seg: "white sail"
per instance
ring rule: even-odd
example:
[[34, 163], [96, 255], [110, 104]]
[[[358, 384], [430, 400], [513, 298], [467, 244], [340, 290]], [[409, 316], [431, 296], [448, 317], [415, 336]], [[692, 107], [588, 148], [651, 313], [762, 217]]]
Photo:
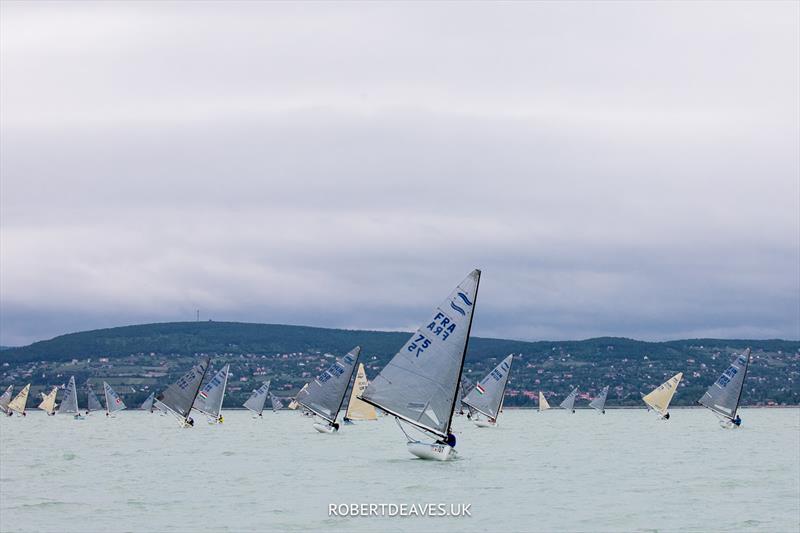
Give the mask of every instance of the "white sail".
[[271, 381], [267, 380], [262, 386], [255, 390], [243, 405], [244, 407], [261, 416], [268, 394]]
[[725, 418], [732, 420], [736, 417], [750, 359], [750, 349], [748, 348], [744, 353], [736, 358], [721, 376], [708, 389], [698, 402], [709, 409]]
[[273, 412], [277, 412], [279, 410], [283, 408], [283, 404], [279, 398], [273, 394], [270, 394], [270, 399]]
[[72, 375], [64, 391], [64, 395], [60, 404], [57, 412], [66, 414], [71, 413], [78, 414], [79, 410], [77, 396], [77, 389], [74, 375], [73, 377]]
[[5, 391], [0, 398], [0, 411], [6, 413], [8, 409], [8, 405], [12, 399], [13, 389], [13, 385], [9, 385]]
[[38, 408], [45, 411], [48, 415], [52, 415], [55, 413], [56, 403], [56, 398], [58, 390], [57, 386], [53, 388], [50, 393], [46, 394], [46, 395], [42, 393], [42, 401], [39, 405]]
[[8, 411], [13, 413], [14, 412], [23, 415], [25, 414], [26, 406], [30, 388], [31, 384], [27, 384], [8, 405]]
[[299, 392], [296, 399], [301, 405], [327, 421], [332, 425], [335, 424], [338, 413], [342, 406], [347, 389], [353, 376], [361, 349], [360, 347], [356, 347], [341, 359], [337, 358], [333, 364]]
[[560, 405], [561, 408], [567, 410], [574, 411], [574, 403], [579, 391], [578, 387], [575, 387], [568, 396], [564, 399]]
[[86, 384], [87, 390], [87, 412], [97, 411], [104, 410], [98, 399], [95, 393], [91, 384], [87, 382]]
[[111, 413], [121, 410], [126, 409], [126, 406], [122, 400], [116, 392], [107, 382], [103, 382], [106, 405], [106, 412], [110, 414]]
[[682, 377], [683, 373], [678, 373], [664, 383], [642, 398], [649, 408], [653, 409], [663, 417], [667, 417], [669, 404], [677, 389]]
[[210, 381], [204, 386], [200, 390], [193, 404], [193, 408], [213, 418], [217, 418], [220, 416], [229, 373], [230, 365], [226, 364], [222, 369], [218, 371]]
[[158, 400], [154, 400], [154, 408], [158, 409], [161, 413], [165, 414], [169, 414], [170, 410], [165, 404]]
[[377, 414], [375, 408], [371, 405], [359, 399], [359, 396], [366, 390], [368, 383], [363, 363], [359, 363], [358, 368], [351, 392], [350, 398], [345, 416], [345, 420], [377, 420]]
[[423, 430], [448, 440], [452, 439], [450, 431], [457, 393], [462, 374], [479, 284], [480, 270], [475, 270], [466, 277], [434, 311], [431, 318], [424, 323], [367, 387], [361, 398], [367, 402]]
[[464, 399], [463, 402], [477, 411], [488, 417], [491, 421], [496, 419], [500, 411], [513, 360], [513, 355], [509, 355], [502, 361], [488, 374], [480, 381], [476, 385]]
[[141, 405], [140, 408], [142, 410], [148, 411], [152, 413], [154, 404], [155, 397], [155, 393], [151, 391], [151, 393]]
[[539, 404], [538, 409], [540, 412], [551, 408], [542, 391], [539, 391]]
[[605, 386], [597, 397], [592, 400], [589, 405], [593, 408], [603, 413], [604, 413], [604, 407], [606, 402], [609, 389], [609, 386]]

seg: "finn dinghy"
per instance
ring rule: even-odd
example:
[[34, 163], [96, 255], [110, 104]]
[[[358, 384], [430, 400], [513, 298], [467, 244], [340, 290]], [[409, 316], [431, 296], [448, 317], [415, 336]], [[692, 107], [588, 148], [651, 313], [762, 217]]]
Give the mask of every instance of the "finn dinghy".
[[708, 408], [718, 416], [722, 427], [727, 429], [738, 428], [741, 424], [741, 419], [738, 414], [738, 410], [745, 380], [750, 360], [750, 348], [737, 357], [726, 370], [698, 401], [698, 403]]
[[13, 385], [9, 385], [5, 391], [0, 397], [0, 412], [7, 414], [8, 412], [8, 406], [12, 398], [13, 390]]
[[681, 372], [672, 377], [667, 381], [648, 394], [643, 396], [642, 399], [646, 405], [649, 411], [651, 409], [657, 413], [662, 420], [669, 420], [670, 416], [668, 410], [669, 404], [675, 393], [683, 375]]
[[230, 369], [230, 364], [226, 364], [222, 369], [217, 372], [214, 376], [199, 392], [193, 404], [193, 408], [207, 416], [209, 424], [216, 424], [223, 423], [224, 419], [221, 413], [222, 406]]
[[270, 392], [270, 397], [271, 405], [273, 412], [276, 412], [280, 410], [284, 407], [282, 402], [278, 397], [271, 393]]
[[538, 403], [539, 403], [538, 407], [538, 411], [541, 412], [550, 409], [551, 407], [547, 401], [545, 396], [543, 392], [539, 391]]
[[605, 414], [605, 410], [604, 408], [609, 390], [609, 386], [605, 386], [602, 390], [600, 394], [590, 402], [590, 406], [598, 411], [602, 414]]
[[86, 415], [88, 415], [93, 411], [99, 411], [104, 410], [98, 399], [95, 393], [91, 384], [87, 381], [86, 385], [87, 391], [87, 406]]
[[141, 405], [140, 408], [142, 410], [148, 411], [151, 413], [153, 412], [155, 396], [155, 392], [151, 392], [151, 393]]
[[[368, 386], [361, 399], [393, 416], [408, 440], [407, 445], [411, 454], [423, 459], [448, 460], [456, 457], [456, 439], [451, 430], [452, 420], [473, 318], [481, 272], [474, 269], [434, 311], [432, 317], [421, 326]], [[400, 420], [435, 438], [434, 442], [424, 442], [410, 438]]]
[[56, 409], [56, 398], [58, 390], [58, 387], [53, 387], [50, 393], [46, 394], [42, 393], [42, 402], [39, 404], [38, 408], [43, 410], [49, 416], [55, 415]]
[[29, 382], [8, 405], [7, 410], [7, 415], [11, 416], [15, 413], [24, 417], [26, 416], [26, 406], [31, 385]]
[[80, 413], [77, 396], [77, 388], [74, 376], [71, 376], [69, 381], [64, 391], [64, 395], [57, 411], [60, 414], [74, 414], [73, 418], [76, 420], [83, 420], [84, 418]]
[[270, 381], [268, 380], [261, 385], [258, 389], [254, 390], [249, 398], [243, 405], [243, 406], [249, 410], [255, 415], [254, 418], [258, 417], [262, 417], [262, 414], [269, 390], [270, 385]]
[[337, 360], [314, 380], [298, 393], [296, 400], [301, 406], [325, 421], [325, 423], [314, 422], [313, 427], [321, 433], [332, 433], [340, 429], [336, 419], [343, 403], [346, 392], [355, 372], [361, 348], [357, 346], [342, 358]]
[[[477, 427], [495, 427], [497, 423], [497, 418], [501, 409], [505, 391], [510, 373], [513, 358], [513, 354], [508, 356], [474, 387], [464, 399], [463, 403], [474, 410], [477, 414], [471, 418]], [[480, 418], [481, 413], [488, 418], [485, 420]]]
[[183, 428], [193, 427], [194, 421], [190, 415], [191, 409], [200, 390], [201, 385], [209, 367], [210, 357], [206, 356], [197, 364], [175, 383], [171, 385], [162, 393], [157, 398], [157, 407], [159, 403], [170, 412], [178, 418], [180, 426]]
[[354, 383], [353, 384], [348, 406], [343, 421], [346, 424], [352, 424], [352, 421], [360, 421], [377, 420], [377, 412], [373, 406], [359, 399], [368, 386], [368, 382], [363, 363], [359, 363]]
[[111, 416], [118, 411], [126, 409], [126, 405], [125, 404], [116, 392], [107, 382], [103, 382], [106, 407], [106, 417]]
[[560, 403], [560, 408], [568, 410], [575, 414], [574, 403], [579, 391], [579, 387], [575, 387], [565, 399]]

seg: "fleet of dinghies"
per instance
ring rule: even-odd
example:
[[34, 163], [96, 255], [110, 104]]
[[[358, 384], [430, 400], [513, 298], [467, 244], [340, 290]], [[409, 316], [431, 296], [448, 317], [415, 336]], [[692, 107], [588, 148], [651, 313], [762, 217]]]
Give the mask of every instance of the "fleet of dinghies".
[[[340, 429], [337, 419], [347, 397], [343, 423], [377, 420], [379, 414], [393, 417], [406, 438], [408, 451], [419, 458], [445, 461], [457, 457], [456, 438], [452, 429], [453, 417], [467, 410], [467, 417], [478, 427], [495, 427], [502, 409], [514, 357], [510, 354], [474, 386], [462, 373], [478, 295], [481, 272], [475, 269], [449, 294], [370, 383], [363, 363], [359, 362], [361, 348], [357, 347], [338, 359], [312, 381], [306, 383], [288, 405], [289, 410], [300, 409], [304, 415], [314, 417], [313, 429], [329, 435]], [[205, 382], [211, 359], [206, 355], [184, 375], [160, 394], [151, 393], [141, 405], [140, 410], [174, 416], [183, 428], [193, 427], [192, 410], [205, 414], [210, 425], [223, 423], [222, 409], [231, 367], [228, 363]], [[750, 348], [734, 360], [697, 402], [717, 415], [723, 428], [738, 428], [741, 424], [739, 409], [750, 359]], [[42, 400], [38, 407], [48, 415], [69, 414], [78, 420], [84, 419], [79, 408], [75, 377], [71, 376], [63, 389], [61, 403], [57, 405], [58, 387], [41, 394]], [[642, 397], [645, 406], [663, 420], [670, 419], [669, 406], [684, 375], [680, 372]], [[121, 397], [107, 382], [102, 382], [106, 409], [100, 404], [91, 384], [86, 382], [87, 405], [85, 414], [104, 410], [108, 418], [127, 407]], [[268, 397], [273, 411], [283, 410], [283, 401], [271, 392], [269, 379], [253, 392], [243, 405], [256, 418], [262, 417]], [[0, 396], [0, 410], [8, 416], [26, 416], [26, 406], [31, 384], [27, 385], [14, 397], [12, 384]], [[610, 387], [606, 386], [589, 402], [589, 407], [604, 415]], [[574, 387], [558, 407], [574, 413], [580, 388]], [[538, 411], [552, 409], [543, 391], [538, 392]], [[409, 431], [420, 433], [419, 437], [412, 436]]]

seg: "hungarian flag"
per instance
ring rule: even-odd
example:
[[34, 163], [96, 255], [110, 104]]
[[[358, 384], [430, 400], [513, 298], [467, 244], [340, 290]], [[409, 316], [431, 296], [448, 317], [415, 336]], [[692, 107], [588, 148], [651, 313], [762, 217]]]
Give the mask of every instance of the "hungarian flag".
[[477, 383], [476, 388], [480, 394], [485, 394], [485, 390], [479, 383], [478, 385]]
[[207, 399], [208, 396], [206, 392], [204, 391], [200, 391], [199, 395], [204, 399]]

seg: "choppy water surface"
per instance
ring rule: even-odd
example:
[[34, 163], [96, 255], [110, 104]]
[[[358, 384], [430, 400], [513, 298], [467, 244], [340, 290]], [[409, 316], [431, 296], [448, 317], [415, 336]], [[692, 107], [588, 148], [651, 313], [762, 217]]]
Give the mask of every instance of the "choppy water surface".
[[[499, 428], [479, 429], [458, 417], [460, 459], [443, 464], [415, 459], [406, 451], [404, 438], [391, 418], [346, 427], [336, 436], [314, 432], [311, 420], [293, 412], [265, 413], [263, 420], [252, 420], [246, 411], [227, 412], [225, 425], [179, 429], [171, 417], [124, 411], [114, 420], [96, 414], [83, 421], [34, 413], [25, 418], [0, 418], [0, 531], [234, 531], [324, 529], [401, 531], [406, 530], [570, 531], [625, 530], [731, 530], [798, 531], [800, 527], [800, 409], [744, 409], [744, 427], [738, 431], [721, 430], [710, 411], [675, 409], [671, 421], [664, 423], [642, 410], [612, 410], [603, 416], [590, 411], [566, 412], [505, 411]], [[471, 503], [471, 518], [393, 517], [353, 518], [327, 517], [328, 503], [428, 503]]]

